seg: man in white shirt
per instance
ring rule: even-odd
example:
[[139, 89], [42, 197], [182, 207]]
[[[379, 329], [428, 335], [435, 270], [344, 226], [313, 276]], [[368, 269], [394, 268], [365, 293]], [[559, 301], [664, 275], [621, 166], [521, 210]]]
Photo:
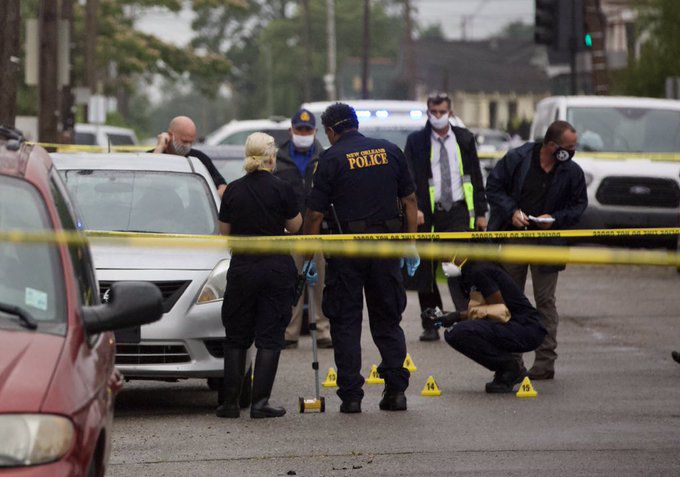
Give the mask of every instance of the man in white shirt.
[[[414, 177], [418, 202], [418, 232], [441, 232], [475, 230], [485, 230], [487, 205], [482, 176], [474, 135], [468, 130], [451, 124], [453, 113], [449, 96], [440, 94], [428, 97], [428, 121], [423, 129], [409, 135], [404, 151]], [[435, 272], [439, 263], [434, 261], [424, 261], [413, 279], [409, 284], [409, 288], [417, 289], [421, 311], [429, 308], [442, 307], [441, 297], [435, 281]], [[448, 278], [448, 284], [456, 309], [466, 309], [467, 301], [458, 278]], [[440, 333], [429, 322], [423, 321], [423, 332], [420, 341], [437, 341]]]

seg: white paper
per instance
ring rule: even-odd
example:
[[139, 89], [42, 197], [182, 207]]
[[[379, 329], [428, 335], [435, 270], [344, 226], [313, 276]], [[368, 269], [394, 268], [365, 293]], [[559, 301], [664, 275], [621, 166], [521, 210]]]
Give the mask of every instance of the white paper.
[[48, 296], [45, 292], [28, 287], [25, 287], [25, 304], [40, 310], [45, 311], [47, 310], [47, 306]]
[[552, 217], [537, 217], [530, 215], [528, 216], [529, 220], [539, 223], [552, 223], [556, 220]]

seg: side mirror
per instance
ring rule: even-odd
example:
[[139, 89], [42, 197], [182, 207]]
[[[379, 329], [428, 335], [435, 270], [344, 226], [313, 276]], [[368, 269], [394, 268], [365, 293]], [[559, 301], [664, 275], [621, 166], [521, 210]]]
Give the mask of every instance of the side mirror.
[[83, 320], [86, 331], [91, 334], [143, 325], [159, 320], [163, 314], [161, 293], [157, 286], [147, 282], [130, 282], [116, 282], [111, 286], [109, 303], [83, 308]]

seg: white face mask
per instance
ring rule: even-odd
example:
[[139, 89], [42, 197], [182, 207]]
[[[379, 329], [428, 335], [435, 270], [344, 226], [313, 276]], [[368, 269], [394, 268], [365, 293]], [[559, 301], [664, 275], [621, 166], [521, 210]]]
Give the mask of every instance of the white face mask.
[[442, 115], [442, 116], [438, 118], [428, 113], [429, 121], [433, 128], [438, 129], [442, 129], [446, 128], [449, 124], [449, 114]]
[[312, 146], [314, 142], [315, 136], [314, 134], [306, 135], [302, 135], [292, 134], [292, 140], [295, 147], [299, 149], [308, 149]]
[[191, 144], [187, 145], [183, 143], [179, 143], [175, 140], [174, 136], [172, 140], [173, 148], [174, 149], [176, 154], [182, 156], [186, 156], [189, 152], [191, 148]]
[[442, 267], [444, 275], [449, 278], [454, 278], [462, 276], [462, 271], [460, 267], [456, 265], [452, 262], [442, 262]]

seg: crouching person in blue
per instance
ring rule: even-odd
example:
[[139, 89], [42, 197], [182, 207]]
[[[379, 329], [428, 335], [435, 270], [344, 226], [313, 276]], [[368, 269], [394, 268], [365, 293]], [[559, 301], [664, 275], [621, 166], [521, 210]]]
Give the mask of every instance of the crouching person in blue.
[[435, 326], [448, 328], [444, 336], [448, 344], [466, 356], [495, 373], [492, 381], [486, 384], [486, 393], [511, 393], [515, 385], [520, 383], [528, 372], [512, 354], [533, 351], [542, 343], [546, 334], [542, 317], [504, 269], [495, 263], [466, 261], [454, 258], [453, 274], [461, 273], [464, 287], [469, 294], [470, 300], [467, 310], [443, 314], [437, 310], [428, 309], [423, 312], [423, 317], [431, 320]]
[[[290, 321], [297, 270], [290, 255], [250, 255], [234, 251], [227, 275], [227, 284], [222, 310], [222, 319], [226, 332], [224, 348], [224, 377], [223, 402], [216, 411], [217, 417], [236, 418], [240, 415], [239, 400], [247, 351], [254, 341], [257, 351], [255, 363], [250, 412], [251, 418], [281, 417], [286, 409], [270, 406], [269, 401], [278, 366], [280, 353], [284, 345], [284, 332]], [[270, 174], [275, 167], [276, 149], [273, 137], [263, 133], [254, 133], [247, 138], [245, 148], [244, 177], [230, 183], [223, 196], [219, 216], [222, 235], [253, 236], [270, 236], [283, 235], [286, 230], [294, 234], [301, 228], [302, 220], [294, 192], [290, 185]]]

